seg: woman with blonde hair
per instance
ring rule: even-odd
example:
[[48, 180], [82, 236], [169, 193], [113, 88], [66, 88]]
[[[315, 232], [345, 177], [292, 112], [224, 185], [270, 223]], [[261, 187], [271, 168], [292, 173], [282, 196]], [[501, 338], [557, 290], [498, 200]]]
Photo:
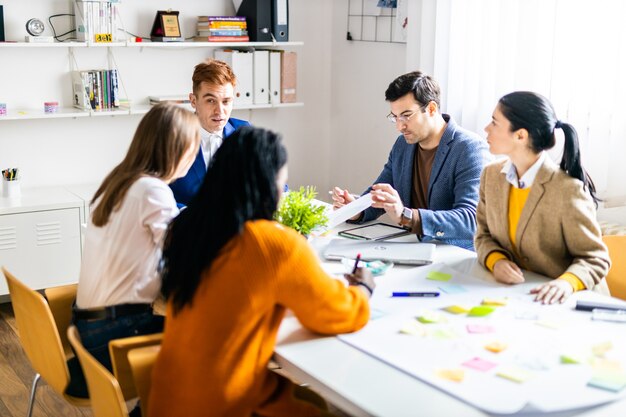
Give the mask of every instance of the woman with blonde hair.
[[161, 280], [157, 270], [161, 257], [163, 237], [170, 221], [179, 213], [168, 183], [185, 175], [194, 159], [200, 141], [199, 122], [195, 114], [176, 105], [162, 104], [152, 108], [141, 120], [124, 160], [109, 173], [96, 192], [92, 200], [90, 221], [86, 230], [77, 297], [73, 319], [79, 331], [82, 342], [89, 352], [111, 371], [111, 363], [107, 343], [113, 339], [163, 331], [163, 317], [153, 315], [151, 305], [161, 290]]

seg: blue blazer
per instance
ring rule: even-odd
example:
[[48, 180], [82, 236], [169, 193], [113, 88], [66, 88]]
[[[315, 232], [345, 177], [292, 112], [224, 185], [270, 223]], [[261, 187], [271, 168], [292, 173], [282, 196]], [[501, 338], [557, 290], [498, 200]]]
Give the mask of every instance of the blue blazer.
[[[178, 206], [180, 207], [188, 205], [197, 192], [204, 179], [207, 170], [201, 148], [199, 148], [194, 162], [185, 177], [180, 178], [170, 184], [172, 190]], [[237, 129], [242, 126], [248, 126], [249, 122], [240, 119], [230, 118], [225, 126], [223, 130], [223, 138], [225, 139]]]
[[[422, 225], [423, 235], [418, 237], [422, 242], [434, 239], [468, 249], [473, 250], [473, 237], [476, 230], [476, 207], [478, 203], [480, 175], [483, 168], [491, 159], [486, 142], [476, 134], [461, 128], [447, 115], [442, 115], [447, 121], [447, 126], [442, 137], [435, 156], [428, 186], [428, 209], [419, 209]], [[388, 183], [397, 191], [405, 207], [411, 207], [411, 197], [414, 156], [417, 144], [408, 145], [402, 134], [397, 139], [391, 151], [387, 162], [375, 183]], [[360, 222], [371, 221], [384, 214], [384, 210], [370, 207], [366, 210]], [[364, 192], [370, 192], [371, 187]]]

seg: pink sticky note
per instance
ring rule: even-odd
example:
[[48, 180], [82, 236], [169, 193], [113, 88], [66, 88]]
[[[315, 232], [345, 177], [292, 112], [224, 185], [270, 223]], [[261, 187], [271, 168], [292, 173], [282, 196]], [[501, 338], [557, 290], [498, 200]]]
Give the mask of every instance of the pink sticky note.
[[462, 364], [464, 366], [480, 371], [485, 372], [497, 366], [495, 363], [482, 359], [478, 357], [476, 357]]
[[494, 332], [494, 328], [493, 327], [488, 325], [474, 324], [468, 324], [466, 327], [468, 333], [489, 333]]

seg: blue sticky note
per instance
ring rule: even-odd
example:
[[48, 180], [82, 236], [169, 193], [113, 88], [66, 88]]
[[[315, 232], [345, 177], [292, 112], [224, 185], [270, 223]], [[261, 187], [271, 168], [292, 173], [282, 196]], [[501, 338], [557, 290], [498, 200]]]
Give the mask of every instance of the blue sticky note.
[[384, 316], [386, 313], [380, 310], [374, 309], [372, 309], [374, 308], [370, 309], [370, 320], [375, 320], [379, 318]]
[[460, 285], [454, 284], [443, 284], [438, 287], [438, 288], [444, 292], [448, 294], [455, 294], [467, 292], [467, 289], [466, 289]]

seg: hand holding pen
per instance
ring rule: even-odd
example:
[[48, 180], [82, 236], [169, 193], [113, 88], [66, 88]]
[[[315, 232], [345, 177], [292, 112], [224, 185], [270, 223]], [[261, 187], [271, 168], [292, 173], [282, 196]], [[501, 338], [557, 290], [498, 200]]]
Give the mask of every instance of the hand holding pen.
[[353, 270], [351, 274], [345, 274], [344, 276], [350, 285], [354, 285], [359, 286], [365, 290], [363, 291], [371, 297], [376, 286], [371, 272], [366, 268], [359, 267], [358, 264], [360, 260], [360, 254], [358, 254], [355, 263]]

